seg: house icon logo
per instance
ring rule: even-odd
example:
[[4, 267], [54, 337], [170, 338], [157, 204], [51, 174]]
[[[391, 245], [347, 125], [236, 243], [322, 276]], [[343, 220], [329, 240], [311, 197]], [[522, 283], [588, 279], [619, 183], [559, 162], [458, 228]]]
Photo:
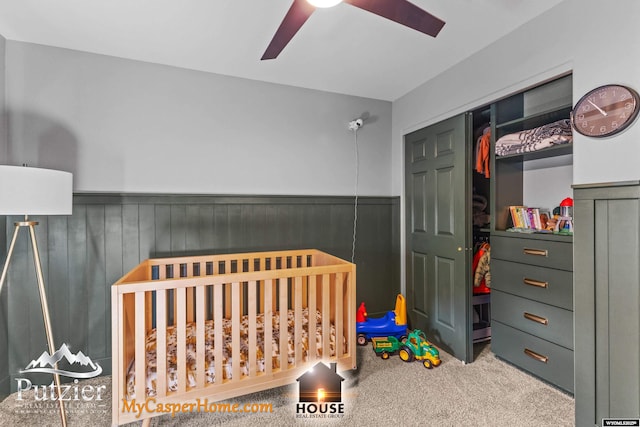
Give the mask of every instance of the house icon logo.
[[342, 382], [345, 379], [337, 373], [337, 363], [332, 363], [328, 366], [321, 362], [319, 362], [297, 379], [299, 386], [299, 402], [296, 406], [296, 416], [299, 418], [321, 418], [342, 417], [344, 413], [344, 403], [342, 403]]

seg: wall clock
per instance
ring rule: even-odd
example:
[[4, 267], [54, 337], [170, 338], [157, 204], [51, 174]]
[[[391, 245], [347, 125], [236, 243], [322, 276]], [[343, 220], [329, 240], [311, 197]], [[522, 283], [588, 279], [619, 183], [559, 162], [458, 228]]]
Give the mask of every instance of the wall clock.
[[594, 89], [585, 94], [576, 104], [571, 114], [571, 123], [576, 131], [586, 136], [598, 138], [611, 136], [620, 132], [629, 126], [637, 116], [640, 108], [640, 97], [636, 91], [628, 87], [621, 85], [608, 84]]

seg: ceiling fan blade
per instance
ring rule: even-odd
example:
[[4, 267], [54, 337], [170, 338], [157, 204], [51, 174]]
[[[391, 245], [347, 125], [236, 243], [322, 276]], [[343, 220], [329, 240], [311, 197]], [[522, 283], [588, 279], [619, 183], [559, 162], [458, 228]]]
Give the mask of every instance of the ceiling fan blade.
[[315, 10], [315, 7], [311, 5], [305, 0], [294, 0], [294, 1], [260, 60], [272, 59], [276, 58], [298, 31]]
[[373, 13], [431, 36], [436, 37], [444, 25], [445, 22], [406, 0], [343, 0], [344, 2], [359, 8]]

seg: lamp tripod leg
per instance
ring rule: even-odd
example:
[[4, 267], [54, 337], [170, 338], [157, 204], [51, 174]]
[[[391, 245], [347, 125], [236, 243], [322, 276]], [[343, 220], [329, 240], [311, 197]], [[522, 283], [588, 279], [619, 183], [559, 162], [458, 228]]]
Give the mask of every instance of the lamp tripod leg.
[[[29, 227], [30, 235], [33, 248], [33, 252], [41, 303], [47, 341], [50, 355], [53, 355], [56, 351], [54, 343], [50, 318], [48, 309], [48, 305], [42, 270], [36, 238], [34, 225], [32, 223], [28, 225]], [[61, 398], [61, 386], [59, 374], [55, 373], [54, 378], [58, 394], [58, 399], [60, 410], [61, 423], [63, 427], [67, 426], [66, 414], [64, 404]], [[57, 370], [57, 363], [53, 368]]]
[[15, 245], [20, 227], [19, 225], [16, 225], [12, 239], [10, 243], [9, 250], [7, 253], [7, 255], [0, 279], [0, 295], [1, 293], [2, 289], [8, 270], [9, 265]]

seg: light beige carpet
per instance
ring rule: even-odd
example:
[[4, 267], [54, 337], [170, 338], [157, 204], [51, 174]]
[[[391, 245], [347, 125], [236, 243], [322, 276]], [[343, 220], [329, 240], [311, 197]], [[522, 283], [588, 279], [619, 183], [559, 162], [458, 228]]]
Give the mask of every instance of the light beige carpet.
[[[228, 403], [272, 403], [273, 413], [239, 414], [202, 413], [180, 414], [173, 418], [168, 415], [153, 418], [152, 426], [202, 426], [225, 425], [231, 426], [346, 425], [369, 426], [395, 425], [450, 426], [511, 426], [554, 427], [574, 425], [574, 401], [572, 397], [500, 360], [491, 353], [488, 345], [478, 346], [476, 362], [466, 365], [441, 351], [443, 362], [438, 368], [427, 370], [419, 362], [405, 363], [396, 356], [385, 361], [375, 355], [370, 345], [358, 348], [358, 370], [339, 372], [345, 379], [342, 389], [345, 409], [344, 418], [308, 419], [296, 418], [297, 384], [265, 391], [229, 400]], [[15, 393], [0, 403], [0, 425], [27, 426], [60, 426], [56, 404], [44, 404], [35, 402], [32, 394], [25, 394], [20, 402]], [[103, 377], [85, 381], [93, 385], [107, 385], [107, 395], [100, 404], [92, 406], [83, 402], [68, 408], [69, 426], [110, 426], [111, 420], [110, 377]]]

